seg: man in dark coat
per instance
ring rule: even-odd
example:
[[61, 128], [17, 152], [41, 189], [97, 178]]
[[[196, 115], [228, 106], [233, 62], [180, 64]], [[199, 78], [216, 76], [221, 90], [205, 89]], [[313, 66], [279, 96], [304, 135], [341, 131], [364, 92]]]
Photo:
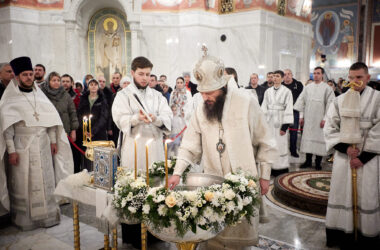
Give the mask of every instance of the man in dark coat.
[[191, 93], [193, 97], [197, 92], [198, 94], [197, 85], [192, 82], [191, 81], [190, 73], [186, 72], [182, 74], [184, 75], [183, 76], [185, 81], [185, 85], [188, 91], [189, 90]]
[[[295, 79], [293, 78], [292, 71], [289, 69], [285, 69], [284, 72], [284, 80], [282, 84], [291, 90], [293, 98], [293, 106], [301, 93], [303, 89], [303, 84]], [[290, 151], [292, 156], [298, 158], [299, 156], [297, 152], [297, 140], [299, 124], [299, 111], [295, 110], [293, 110], [293, 114], [294, 120], [293, 125], [289, 127], [290, 141]]]
[[5, 89], [9, 83], [14, 77], [13, 71], [9, 63], [1, 63], [0, 66], [0, 101]]
[[260, 85], [263, 87], [266, 89], [267, 89], [273, 86], [274, 85], [273, 78], [273, 72], [268, 72], [267, 74], [267, 78], [265, 82], [262, 84]]
[[260, 85], [258, 85], [258, 79], [259, 81], [258, 74], [254, 73], [250, 76], [250, 81], [249, 86], [246, 87], [246, 89], [251, 90], [253, 94], [257, 96], [257, 100], [258, 100], [260, 107], [262, 103], [264, 98], [264, 94], [266, 90], [265, 88]]

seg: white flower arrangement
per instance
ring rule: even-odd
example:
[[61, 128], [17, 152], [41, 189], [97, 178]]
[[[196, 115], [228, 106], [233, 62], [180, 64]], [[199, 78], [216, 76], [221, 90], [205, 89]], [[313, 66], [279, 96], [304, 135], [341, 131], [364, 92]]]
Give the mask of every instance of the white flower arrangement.
[[145, 181], [142, 177], [138, 177], [135, 181], [132, 175], [130, 175], [118, 178], [115, 186], [114, 207], [118, 210], [120, 214], [128, 218], [138, 219], [158, 230], [175, 225], [175, 229], [178, 236], [182, 237], [190, 230], [195, 234], [198, 227], [204, 230], [212, 230], [217, 231], [226, 226], [238, 223], [245, 217], [249, 222], [254, 213], [254, 206], [260, 202], [260, 196], [256, 179], [250, 176], [246, 177], [242, 174], [228, 174], [221, 185], [215, 184], [208, 187], [200, 187], [194, 191], [168, 190], [162, 187], [147, 188]]

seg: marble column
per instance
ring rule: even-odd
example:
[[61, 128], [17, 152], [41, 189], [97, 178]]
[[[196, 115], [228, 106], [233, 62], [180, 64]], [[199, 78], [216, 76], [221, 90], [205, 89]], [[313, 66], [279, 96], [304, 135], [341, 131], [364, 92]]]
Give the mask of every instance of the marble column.
[[76, 70], [75, 60], [73, 60], [75, 53], [75, 32], [76, 22], [73, 20], [65, 20], [65, 31], [66, 35], [65, 44], [66, 50], [65, 57], [66, 67], [66, 72], [69, 72], [70, 75], [74, 73]]
[[135, 57], [140, 56], [141, 56], [141, 31], [140, 22], [136, 21], [131, 21], [129, 22], [131, 33], [131, 53], [132, 61]]

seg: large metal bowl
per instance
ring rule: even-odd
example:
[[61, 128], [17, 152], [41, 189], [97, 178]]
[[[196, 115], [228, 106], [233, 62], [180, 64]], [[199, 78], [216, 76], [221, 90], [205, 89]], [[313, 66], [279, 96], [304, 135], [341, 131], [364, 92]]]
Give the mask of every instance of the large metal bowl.
[[216, 232], [212, 229], [206, 230], [204, 230], [198, 227], [197, 228], [196, 234], [194, 234], [190, 229], [183, 237], [177, 236], [174, 223], [173, 222], [171, 226], [167, 228], [163, 228], [162, 230], [158, 231], [154, 230], [148, 223], [147, 226], [149, 232], [158, 238], [164, 241], [177, 243], [190, 242], [200, 242], [208, 240], [214, 237], [221, 232], [224, 228], [221, 228], [221, 230]]
[[224, 180], [224, 178], [219, 176], [209, 174], [199, 173], [188, 173], [186, 179], [185, 185], [188, 186], [205, 187], [210, 186], [214, 184], [222, 184]]

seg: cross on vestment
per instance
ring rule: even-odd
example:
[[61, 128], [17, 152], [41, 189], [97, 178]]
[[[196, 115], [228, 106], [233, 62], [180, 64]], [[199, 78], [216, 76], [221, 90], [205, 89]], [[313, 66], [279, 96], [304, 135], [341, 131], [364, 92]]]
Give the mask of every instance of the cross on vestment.
[[39, 114], [35, 111], [33, 115], [35, 117], [36, 121], [39, 121]]

